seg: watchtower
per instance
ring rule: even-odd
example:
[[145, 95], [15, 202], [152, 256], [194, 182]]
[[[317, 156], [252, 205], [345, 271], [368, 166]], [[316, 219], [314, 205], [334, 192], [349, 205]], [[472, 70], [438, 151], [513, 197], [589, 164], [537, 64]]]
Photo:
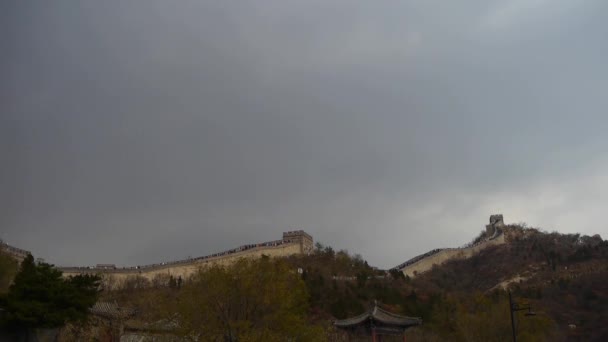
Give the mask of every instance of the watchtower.
[[302, 230], [283, 232], [283, 243], [300, 243], [300, 250], [302, 254], [307, 254], [312, 253], [313, 249], [313, 239], [311, 235]]
[[496, 215], [491, 215], [489, 221], [489, 225], [486, 225], [486, 233], [488, 237], [492, 236], [496, 233], [496, 229], [504, 227], [503, 215], [501, 214], [494, 214]]

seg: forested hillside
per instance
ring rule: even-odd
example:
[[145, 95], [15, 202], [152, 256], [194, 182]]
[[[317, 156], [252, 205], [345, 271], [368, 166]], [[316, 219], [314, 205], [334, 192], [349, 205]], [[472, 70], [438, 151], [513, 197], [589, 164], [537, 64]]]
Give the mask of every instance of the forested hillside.
[[503, 293], [505, 289], [511, 289], [515, 297], [524, 302], [529, 302], [540, 317], [551, 321], [558, 336], [566, 338], [579, 338], [585, 340], [605, 340], [608, 336], [608, 328], [605, 323], [608, 319], [608, 241], [604, 241], [598, 235], [592, 237], [573, 234], [546, 233], [536, 229], [514, 226], [516, 235], [509, 244], [490, 248], [467, 260], [454, 260], [423, 274], [412, 281], [412, 286], [429, 293], [444, 293], [459, 297], [468, 297], [475, 292], [482, 294], [487, 298]]
[[[453, 260], [411, 279], [396, 270], [385, 271], [370, 266], [361, 256], [318, 243], [313, 254], [278, 258], [244, 259], [229, 267], [216, 266], [202, 270], [192, 279], [178, 279], [168, 276], [149, 281], [135, 277], [118, 291], [101, 291], [99, 302], [126, 313], [118, 319], [124, 330], [117, 329], [115, 318], [107, 317], [68, 324], [60, 336], [66, 340], [73, 338], [119, 338], [121, 333], [129, 333], [138, 338], [144, 336], [173, 336], [186, 341], [196, 336], [211, 339], [281, 341], [287, 339], [302, 341], [337, 340], [342, 335], [333, 328], [332, 321], [361, 314], [376, 301], [386, 310], [402, 315], [423, 318], [423, 326], [409, 329], [406, 334], [409, 341], [507, 341], [511, 335], [509, 290], [517, 304], [530, 306], [535, 315], [527, 316], [520, 312], [515, 314], [518, 336], [520, 341], [608, 340], [608, 242], [597, 236], [590, 237], [571, 234], [548, 233], [520, 226], [510, 226], [509, 243], [485, 249], [467, 260]], [[0, 282], [5, 293], [16, 271], [16, 262], [0, 255]]]

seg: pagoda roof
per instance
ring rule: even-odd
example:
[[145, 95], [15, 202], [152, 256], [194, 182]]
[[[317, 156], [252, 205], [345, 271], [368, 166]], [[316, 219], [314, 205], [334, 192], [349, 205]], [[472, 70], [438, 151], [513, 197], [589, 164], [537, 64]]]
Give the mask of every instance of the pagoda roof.
[[353, 317], [335, 321], [334, 325], [339, 328], [347, 328], [373, 322], [382, 325], [393, 326], [405, 328], [422, 324], [422, 319], [418, 317], [410, 317], [397, 315], [387, 311], [379, 307], [377, 302], [375, 302], [374, 307], [360, 315]]

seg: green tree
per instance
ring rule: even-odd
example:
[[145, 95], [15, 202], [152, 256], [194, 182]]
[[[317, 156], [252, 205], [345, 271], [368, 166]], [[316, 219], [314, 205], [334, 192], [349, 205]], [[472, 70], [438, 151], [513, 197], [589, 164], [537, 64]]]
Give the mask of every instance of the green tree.
[[15, 259], [4, 253], [0, 251], [0, 293], [6, 293], [13, 279], [19, 268], [18, 263]]
[[397, 280], [401, 279], [405, 279], [403, 272], [397, 269], [394, 268], [389, 270], [389, 274], [390, 274], [392, 279]]
[[322, 253], [325, 247], [321, 242], [316, 242], [315, 245], [315, 253]]
[[69, 321], [76, 321], [85, 319], [89, 309], [97, 300], [100, 277], [91, 275], [80, 275], [66, 279], [62, 278], [62, 273], [51, 265], [45, 263], [35, 264], [33, 256], [29, 255], [23, 262], [2, 304], [6, 312], [1, 322], [5, 326], [16, 329], [52, 328], [60, 326]]
[[[456, 326], [461, 338], [467, 341], [504, 341], [511, 338], [510, 309], [508, 299], [504, 292], [499, 292], [492, 296], [489, 296], [478, 293], [471, 296], [468, 301], [459, 303], [455, 317]], [[545, 341], [554, 340], [555, 322], [549, 317], [543, 314], [529, 317], [525, 316], [521, 313], [514, 313], [516, 323], [517, 337], [523, 341]], [[524, 301], [524, 299], [519, 298], [518, 300]]]
[[185, 284], [179, 294], [177, 311], [180, 318], [180, 326], [184, 335], [199, 336], [204, 340], [245, 341], [283, 341], [287, 340], [316, 341], [324, 339], [322, 330], [308, 324], [306, 317], [308, 306], [308, 296], [305, 284], [295, 270], [282, 260], [263, 258], [258, 260], [242, 259], [228, 267], [214, 266], [200, 271], [192, 280]]

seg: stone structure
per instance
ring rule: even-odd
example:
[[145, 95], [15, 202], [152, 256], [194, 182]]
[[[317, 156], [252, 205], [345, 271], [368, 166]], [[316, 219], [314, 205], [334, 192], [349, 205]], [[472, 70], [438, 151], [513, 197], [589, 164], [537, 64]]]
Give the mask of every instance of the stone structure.
[[490, 215], [490, 224], [486, 226], [486, 238], [474, 245], [461, 248], [445, 248], [435, 249], [424, 254], [415, 257], [394, 268], [399, 270], [406, 276], [412, 278], [431, 269], [436, 265], [440, 265], [452, 259], [467, 259], [477, 254], [482, 250], [491, 246], [500, 245], [505, 243], [504, 224], [502, 215]]
[[298, 230], [296, 231], [289, 231], [283, 233], [283, 243], [296, 243], [300, 244], [301, 254], [309, 254], [313, 252], [313, 237], [302, 230]]
[[109, 288], [116, 288], [121, 287], [127, 279], [141, 276], [151, 281], [156, 278], [169, 277], [180, 278], [186, 280], [196, 273], [200, 268], [215, 265], [227, 266], [242, 258], [258, 258], [263, 256], [274, 257], [282, 257], [301, 254], [310, 254], [313, 249], [313, 237], [302, 230], [285, 232], [281, 240], [245, 245], [223, 252], [200, 257], [141, 266], [123, 267], [107, 267], [108, 265], [101, 267], [59, 267], [65, 277], [80, 274], [98, 274], [102, 276], [104, 285]]
[[495, 235], [496, 233], [497, 235], [497, 230], [504, 227], [503, 216], [502, 214], [499, 214], [495, 215], [491, 215], [490, 218], [490, 222], [486, 227], [486, 236], [490, 237]]
[[11, 257], [15, 259], [20, 263], [30, 254], [31, 254], [29, 251], [25, 250], [9, 245], [3, 241], [1, 239], [0, 241], [0, 250]]

